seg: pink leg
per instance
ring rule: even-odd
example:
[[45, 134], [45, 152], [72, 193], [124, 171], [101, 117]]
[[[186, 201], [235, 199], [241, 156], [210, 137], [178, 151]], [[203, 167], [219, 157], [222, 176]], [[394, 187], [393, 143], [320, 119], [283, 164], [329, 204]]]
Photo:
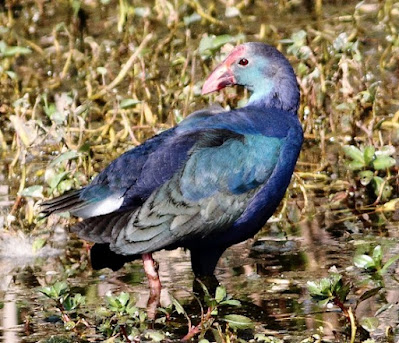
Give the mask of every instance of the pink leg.
[[144, 270], [147, 276], [150, 289], [150, 294], [147, 305], [147, 312], [149, 319], [155, 319], [157, 308], [160, 304], [161, 284], [157, 270], [155, 266], [153, 258], [151, 253], [147, 253], [142, 255]]

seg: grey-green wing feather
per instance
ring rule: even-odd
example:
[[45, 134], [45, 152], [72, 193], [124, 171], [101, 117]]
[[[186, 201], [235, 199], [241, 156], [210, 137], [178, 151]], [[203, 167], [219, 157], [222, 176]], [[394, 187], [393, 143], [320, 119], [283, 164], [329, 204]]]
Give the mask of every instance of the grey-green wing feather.
[[111, 235], [110, 248], [117, 253], [126, 255], [150, 252], [164, 248], [177, 243], [183, 243], [188, 240], [192, 241], [229, 228], [241, 215], [254, 195], [264, 184], [270, 176], [278, 160], [282, 140], [277, 138], [258, 135], [248, 135], [243, 138], [230, 138], [218, 146], [195, 148], [183, 168], [151, 195], [142, 206], [129, 216], [124, 218], [124, 225], [115, 225]]

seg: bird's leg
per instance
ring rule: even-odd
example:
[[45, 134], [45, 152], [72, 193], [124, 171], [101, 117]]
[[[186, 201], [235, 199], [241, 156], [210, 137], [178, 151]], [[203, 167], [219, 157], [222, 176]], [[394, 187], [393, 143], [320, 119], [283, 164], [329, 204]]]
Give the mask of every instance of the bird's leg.
[[150, 289], [150, 295], [147, 304], [147, 312], [149, 319], [155, 319], [157, 307], [159, 306], [160, 302], [161, 288], [161, 284], [156, 266], [151, 253], [147, 253], [142, 255], [143, 262], [144, 266], [144, 270], [147, 276]]

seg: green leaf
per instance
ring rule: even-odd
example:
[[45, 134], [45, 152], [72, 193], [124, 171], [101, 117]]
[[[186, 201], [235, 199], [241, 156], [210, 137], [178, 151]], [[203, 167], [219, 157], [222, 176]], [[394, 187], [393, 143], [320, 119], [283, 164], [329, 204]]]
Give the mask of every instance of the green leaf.
[[340, 288], [343, 284], [342, 277], [340, 274], [335, 273], [331, 275], [330, 275], [329, 279], [331, 280], [330, 282], [331, 286], [330, 287], [332, 291], [336, 291], [335, 290]]
[[69, 291], [67, 284], [64, 282], [57, 282], [53, 284], [54, 285], [44, 287], [39, 290], [42, 293], [50, 298], [55, 300], [59, 300], [60, 297], [65, 294]]
[[379, 322], [378, 318], [374, 317], [362, 317], [360, 321], [360, 325], [366, 330], [369, 332], [373, 332], [374, 331], [378, 328], [379, 324]]
[[330, 296], [331, 294], [332, 289], [332, 285], [334, 281], [330, 278], [324, 278], [320, 280], [320, 288], [322, 293], [327, 295]]
[[382, 258], [382, 249], [380, 245], [379, 245], [377, 246], [373, 249], [373, 251], [372, 256], [375, 262], [381, 262]]
[[346, 163], [346, 167], [350, 170], [354, 171], [362, 169], [365, 165], [364, 166], [364, 162], [355, 161], [351, 161]]
[[350, 285], [343, 282], [341, 274], [336, 273], [332, 273], [328, 278], [324, 278], [318, 281], [319, 282], [309, 281], [307, 283], [308, 289], [312, 298], [318, 302], [319, 306], [324, 306], [337, 297], [342, 301], [345, 301], [350, 289]]
[[70, 311], [74, 308], [73, 301], [71, 297], [67, 295], [65, 298], [66, 299], [63, 299], [62, 303], [66, 311]]
[[46, 180], [49, 185], [53, 191], [56, 187], [57, 187], [60, 182], [69, 174], [69, 171], [65, 171], [54, 175]]
[[381, 199], [384, 201], [386, 201], [391, 198], [393, 188], [389, 184], [385, 184], [383, 189]]
[[68, 321], [64, 322], [64, 328], [69, 331], [74, 329], [76, 327], [76, 323], [73, 321]]
[[225, 343], [225, 340], [222, 334], [218, 329], [214, 328], [211, 327], [211, 330], [214, 338], [214, 342], [217, 343]]
[[307, 283], [307, 287], [309, 292], [311, 296], [314, 295], [321, 295], [321, 289], [319, 284], [313, 281], [308, 281]]
[[108, 306], [111, 310], [116, 311], [119, 307], [120, 303], [119, 302], [115, 296], [109, 295], [111, 296], [106, 296], [106, 301], [107, 299]]
[[328, 297], [328, 298], [321, 300], [320, 300], [316, 303], [318, 303], [318, 306], [323, 307], [328, 306], [326, 305], [334, 299], [332, 297]]
[[[126, 313], [131, 317], [137, 317], [137, 314], [140, 320], [141, 321], [142, 321], [141, 318], [142, 313], [136, 306], [132, 305], [129, 304], [126, 309]], [[145, 313], [142, 314], [146, 315]], [[145, 319], [144, 317], [143, 322]]]
[[224, 321], [228, 322], [231, 328], [239, 330], [252, 329], [254, 328], [254, 324], [251, 319], [245, 316], [241, 315], [233, 314], [229, 314], [231, 315], [225, 315], [223, 318]]
[[118, 300], [122, 306], [126, 306], [130, 299], [130, 295], [126, 292], [121, 292], [117, 299], [118, 299]]
[[227, 294], [226, 291], [225, 287], [221, 286], [218, 286], [216, 290], [215, 299], [217, 303], [219, 303], [225, 299]]
[[122, 99], [120, 103], [120, 108], [123, 109], [129, 108], [132, 107], [141, 102], [141, 101], [134, 99]]
[[225, 300], [221, 302], [220, 301], [220, 305], [225, 305], [234, 306], [238, 307], [241, 306], [241, 302], [238, 300], [232, 299], [228, 299], [230, 300]]
[[39, 291], [43, 294], [50, 298], [52, 298], [52, 293], [53, 295], [52, 288], [49, 286], [45, 286], [47, 287], [42, 287]]
[[295, 43], [300, 44], [304, 44], [307, 36], [307, 32], [304, 30], [301, 30], [294, 32], [291, 36], [292, 41]]
[[29, 48], [17, 46], [11, 46], [13, 47], [8, 47], [3, 51], [0, 53], [0, 57], [11, 57], [17, 55], [24, 55], [29, 54], [32, 52]]
[[363, 152], [365, 164], [366, 166], [370, 164], [375, 158], [375, 150], [374, 146], [367, 146], [366, 148], [365, 146], [364, 152]]
[[52, 167], [64, 161], [75, 159], [81, 155], [76, 151], [75, 150], [71, 150], [64, 153], [63, 153], [53, 160], [49, 165], [51, 167]]
[[344, 146], [343, 148], [345, 155], [352, 159], [352, 160], [363, 164], [364, 167], [365, 162], [363, 153], [356, 147], [352, 145], [349, 146]]
[[215, 37], [213, 39], [212, 38], [211, 49], [215, 50], [218, 49], [227, 43], [228, 43], [234, 40], [234, 37], [231, 36], [227, 34], [223, 34]]
[[17, 80], [18, 78], [18, 76], [15, 72], [11, 71], [7, 70], [9, 71], [4, 72], [9, 76], [9, 78], [13, 80]]
[[183, 307], [178, 301], [177, 299], [170, 295], [172, 302], [178, 314], [186, 314], [186, 312]]
[[385, 155], [379, 155], [372, 163], [372, 165], [374, 169], [379, 170], [390, 168], [396, 165], [396, 160], [393, 158], [389, 156]]
[[69, 291], [69, 288], [66, 282], [63, 282], [62, 281], [54, 283], [51, 287], [54, 289], [56, 295], [61, 296], [65, 294]]
[[90, 151], [90, 147], [91, 149], [90, 143], [87, 142], [85, 143], [79, 147], [78, 152], [81, 153], [89, 153]]
[[57, 111], [55, 104], [52, 103], [50, 104], [45, 103], [44, 110], [44, 111], [49, 118], [51, 119], [52, 117]]
[[96, 70], [100, 75], [106, 75], [107, 73], [107, 68], [103, 67], [97, 67]]
[[35, 186], [31, 186], [24, 189], [22, 191], [20, 194], [22, 196], [29, 197], [33, 197], [42, 198], [43, 196], [42, 191], [43, 193], [43, 186], [39, 185], [33, 185]]
[[373, 179], [374, 173], [372, 171], [366, 170], [367, 171], [363, 171], [359, 172], [360, 182], [363, 186], [367, 186], [371, 181]]
[[385, 274], [389, 267], [399, 259], [399, 255], [396, 255], [394, 256], [389, 259], [388, 260], [383, 266], [380, 271], [380, 275], [381, 275]]
[[224, 35], [216, 36], [204, 36], [201, 40], [199, 44], [199, 52], [201, 56], [211, 56], [213, 51], [218, 49], [225, 44], [230, 42], [234, 39], [231, 35], [225, 34]]
[[47, 240], [44, 238], [40, 238], [40, 237], [35, 239], [32, 245], [32, 250], [35, 254], [38, 251], [46, 244]]
[[258, 333], [254, 335], [254, 338], [256, 342], [274, 343], [284, 343], [284, 341], [276, 337], [272, 336], [267, 336], [266, 334], [260, 333]]
[[197, 281], [200, 285], [204, 293], [204, 295], [208, 298], [210, 298], [211, 297], [209, 292], [206, 286], [201, 280], [197, 278], [196, 281], [197, 279]]
[[301, 62], [297, 65], [297, 69], [296, 70], [298, 75], [303, 77], [304, 76], [309, 73], [309, 69], [305, 63]]
[[211, 307], [215, 307], [211, 312], [212, 317], [213, 316], [217, 316], [218, 314], [218, 307], [217, 309], [216, 304], [214, 305], [210, 305]]
[[204, 57], [208, 57], [212, 55], [214, 51], [215, 51], [219, 50], [222, 46], [228, 43], [236, 42], [244, 39], [244, 35], [239, 34], [235, 36], [233, 36], [226, 34], [222, 34], [224, 35], [214, 36], [215, 35], [209, 36], [204, 36], [200, 41], [198, 50], [200, 55]]
[[348, 283], [345, 284], [341, 281], [339, 285], [340, 286], [336, 288], [335, 292], [341, 302], [345, 302], [350, 290], [350, 284]]
[[185, 16], [183, 19], [184, 23], [186, 26], [190, 25], [190, 24], [201, 20], [201, 16], [197, 13], [195, 12], [189, 16]]
[[378, 208], [379, 211], [388, 212], [392, 212], [397, 210], [399, 206], [398, 207], [399, 199], [399, 198], [396, 198], [389, 201]]
[[394, 146], [390, 145], [385, 145], [378, 151], [376, 153], [377, 156], [385, 155], [386, 156], [391, 156], [395, 154], [396, 150], [396, 148]]
[[383, 178], [376, 176], [374, 176], [373, 178], [374, 186], [374, 192], [376, 196], [379, 196], [381, 194], [382, 201], [383, 200], [388, 200], [390, 197], [392, 193], [392, 186], [385, 182]]
[[154, 330], [148, 330], [144, 333], [144, 337], [149, 339], [153, 342], [160, 342], [166, 338], [165, 334], [162, 333], [162, 332]]
[[346, 49], [348, 44], [348, 36], [346, 32], [341, 32], [333, 42], [333, 46], [336, 51], [342, 51]]
[[378, 195], [383, 183], [384, 183], [384, 179], [378, 176], [374, 176], [373, 178], [374, 186], [376, 190], [376, 194], [378, 197]]
[[378, 316], [382, 313], [390, 309], [394, 306], [396, 306], [392, 303], [387, 303], [389, 304], [386, 304], [379, 308], [374, 315], [377, 316]]
[[106, 317], [110, 317], [112, 316], [112, 312], [110, 311], [106, 308], [102, 306], [97, 308], [96, 307], [95, 312], [96, 316], [105, 318]]
[[366, 300], [372, 297], [378, 293], [383, 287], [379, 286], [364, 292], [360, 297], [359, 300], [359, 302]]
[[57, 186], [59, 192], [61, 193], [65, 193], [67, 191], [71, 190], [73, 186], [74, 182], [72, 179], [64, 179], [66, 180], [62, 180]]
[[354, 263], [356, 267], [368, 270], [372, 270], [377, 268], [376, 267], [375, 262], [371, 256], [363, 254], [364, 255], [359, 255], [355, 256], [354, 261]]
[[81, 295], [82, 294], [78, 293], [73, 297], [73, 302], [75, 306], [76, 307], [82, 305], [84, 305], [86, 301], [86, 297]]

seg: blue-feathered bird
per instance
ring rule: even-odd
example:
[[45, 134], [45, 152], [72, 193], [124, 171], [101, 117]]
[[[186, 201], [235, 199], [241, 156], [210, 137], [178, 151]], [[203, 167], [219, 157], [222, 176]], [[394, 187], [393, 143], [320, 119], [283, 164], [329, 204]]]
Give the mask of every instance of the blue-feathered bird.
[[[211, 74], [203, 85], [202, 93], [206, 94], [234, 85], [244, 86], [252, 93], [246, 106], [229, 111], [209, 109], [194, 112], [178, 125], [149, 139], [139, 146], [128, 151], [112, 162], [88, 186], [43, 203], [43, 212], [47, 214], [68, 211], [73, 215], [85, 219], [71, 228], [79, 237], [95, 243], [91, 251], [93, 268], [109, 267], [116, 270], [126, 262], [143, 256], [145, 265], [152, 263], [151, 253], [163, 249], [188, 248], [191, 253], [192, 268], [196, 276], [212, 275], [219, 258], [228, 247], [254, 236], [262, 227], [273, 213], [282, 199], [289, 184], [303, 140], [303, 133], [297, 114], [299, 103], [299, 90], [294, 71], [287, 59], [275, 48], [265, 44], [252, 42], [237, 46]], [[156, 279], [157, 275], [153, 270], [148, 279]]]

